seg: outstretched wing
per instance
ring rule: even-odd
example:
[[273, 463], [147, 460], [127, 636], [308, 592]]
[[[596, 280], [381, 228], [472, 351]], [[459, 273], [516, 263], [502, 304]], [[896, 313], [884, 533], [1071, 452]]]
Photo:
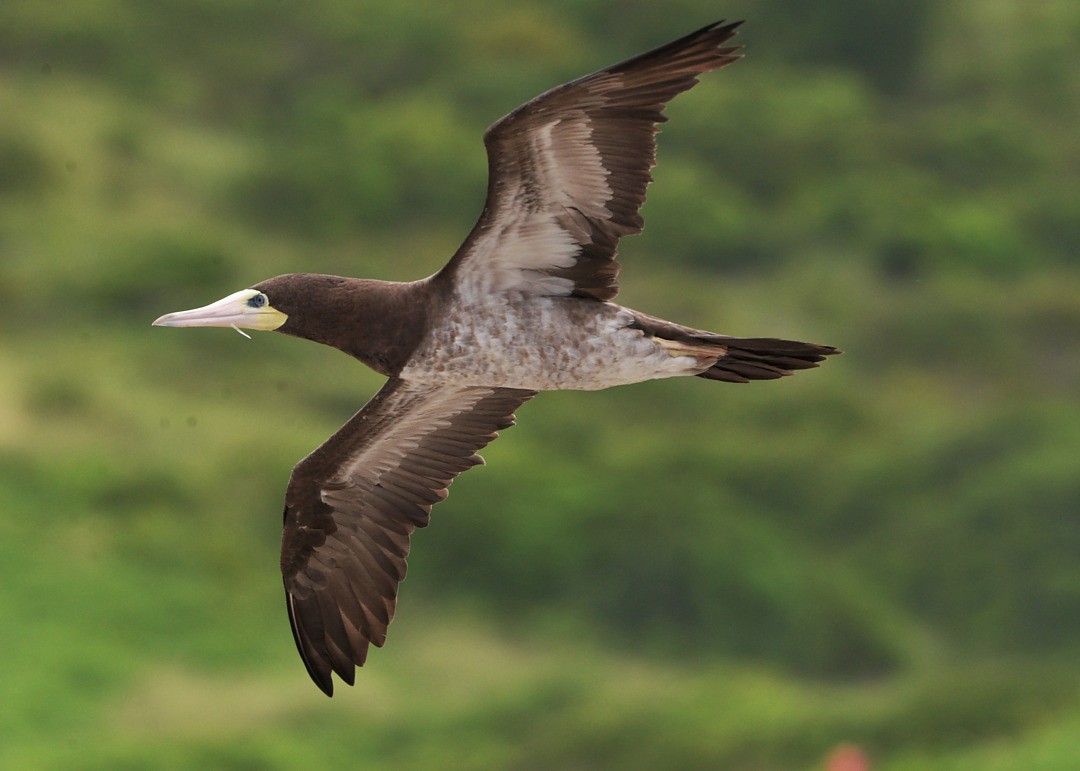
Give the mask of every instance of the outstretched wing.
[[541, 294], [583, 296], [609, 300], [617, 294], [617, 242], [620, 237], [641, 232], [644, 223], [639, 213], [655, 162], [657, 124], [667, 120], [660, 113], [672, 98], [696, 84], [699, 75], [738, 60], [740, 47], [723, 47], [735, 34], [740, 23], [715, 23], [676, 41], [551, 90], [526, 103], [491, 126], [484, 135], [490, 172], [485, 207], [473, 231], [444, 270], [461, 294], [481, 296], [509, 289]]
[[447, 497], [447, 488], [458, 474], [484, 461], [475, 453], [496, 437], [496, 432], [513, 424], [513, 412], [537, 392], [503, 388], [420, 385], [392, 377], [378, 394], [332, 437], [295, 467], [287, 490], [282, 541], [281, 564], [290, 620], [297, 647], [312, 679], [328, 695], [333, 695], [332, 670], [351, 686], [355, 667], [364, 664], [369, 644], [382, 645], [395, 610], [398, 585], [405, 575], [410, 536], [414, 528], [427, 526], [432, 506]]

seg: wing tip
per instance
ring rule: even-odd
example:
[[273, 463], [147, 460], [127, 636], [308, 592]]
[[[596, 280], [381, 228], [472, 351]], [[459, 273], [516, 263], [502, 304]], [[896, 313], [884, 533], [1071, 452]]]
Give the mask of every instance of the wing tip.
[[736, 30], [745, 23], [745, 19], [740, 19], [729, 22], [725, 19], [721, 19], [702, 28], [697, 34], [704, 34], [716, 32], [723, 34], [737, 34]]
[[745, 22], [745, 18], [729, 22], [725, 18], [706, 25], [674, 41], [671, 45], [685, 45], [706, 37], [714, 38], [714, 45], [720, 45], [738, 35], [738, 30]]
[[308, 674], [317, 687], [329, 698], [333, 698], [334, 686], [330, 668], [321, 669], [316, 668], [309, 655], [299, 627], [292, 595], [285, 586], [286, 602], [292, 635], [298, 652]]
[[313, 680], [319, 689], [329, 698], [333, 698], [334, 691], [332, 678], [328, 676], [325, 681], [317, 679], [313, 676]]
[[745, 56], [742, 52], [746, 46], [741, 44], [723, 47], [728, 42], [738, 35], [738, 29], [744, 24], [746, 20], [738, 20], [731, 22], [720, 20], [704, 27], [670, 45], [681, 47], [690, 47], [702, 42], [707, 42], [707, 49], [715, 64], [709, 69], [716, 69], [721, 68]]
[[746, 46], [741, 44], [723, 47], [719, 47], [738, 36], [738, 28], [744, 24], [746, 20], [738, 20], [731, 22], [721, 20], [705, 28], [695, 35], [707, 36], [713, 38], [712, 43], [715, 48], [712, 54], [723, 62], [718, 67], [723, 67], [745, 56], [742, 52]]

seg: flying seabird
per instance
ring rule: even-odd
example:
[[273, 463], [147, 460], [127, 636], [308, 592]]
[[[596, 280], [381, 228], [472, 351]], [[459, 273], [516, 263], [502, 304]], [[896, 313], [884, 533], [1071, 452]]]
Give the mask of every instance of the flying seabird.
[[484, 134], [490, 178], [483, 212], [463, 244], [443, 268], [426, 279], [402, 283], [311, 274], [292, 274], [274, 277], [201, 308], [164, 315], [153, 324], [179, 327], [212, 326], [275, 331], [333, 346], [389, 378], [380, 391], [333, 436], [294, 467], [286, 492], [280, 565], [294, 641], [311, 678], [329, 696], [333, 691], [332, 671], [350, 686], [371, 645], [382, 646], [394, 612], [414, 528], [427, 526], [431, 510], [458, 474], [484, 461], [477, 453], [513, 422], [515, 410], [541, 390], [598, 389], [676, 375], [739, 383], [776, 378], [813, 367], [837, 348], [770, 338], [737, 338], [694, 329], [617, 305], [617, 241], [644, 228], [640, 212], [655, 161], [656, 134], [667, 102], [696, 83], [699, 75], [741, 59], [741, 46], [726, 46], [742, 22], [719, 22], [658, 48], [545, 92], [494, 123]]

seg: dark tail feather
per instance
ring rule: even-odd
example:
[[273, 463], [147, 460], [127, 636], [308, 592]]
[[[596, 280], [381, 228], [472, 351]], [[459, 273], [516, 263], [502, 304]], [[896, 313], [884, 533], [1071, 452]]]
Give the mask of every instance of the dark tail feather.
[[727, 350], [710, 368], [697, 376], [703, 378], [728, 382], [746, 383], [752, 380], [775, 379], [792, 374], [798, 370], [814, 368], [828, 356], [842, 353], [834, 347], [801, 342], [767, 338], [729, 338], [721, 336], [709, 336], [701, 340], [724, 346]]
[[716, 362], [696, 376], [708, 379], [730, 382], [744, 383], [753, 380], [774, 379], [793, 374], [794, 371], [813, 368], [828, 356], [841, 353], [837, 348], [809, 343], [769, 338], [736, 338], [690, 328], [633, 310], [636, 321], [633, 326], [659, 342], [673, 355], [688, 355], [700, 357], [703, 365], [716, 356]]

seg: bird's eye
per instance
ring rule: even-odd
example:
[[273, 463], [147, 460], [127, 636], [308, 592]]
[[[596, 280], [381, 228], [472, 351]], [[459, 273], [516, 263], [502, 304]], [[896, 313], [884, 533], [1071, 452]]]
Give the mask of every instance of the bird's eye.
[[259, 308], [263, 307], [267, 304], [268, 300], [265, 294], [260, 293], [248, 299], [247, 305], [254, 308]]

